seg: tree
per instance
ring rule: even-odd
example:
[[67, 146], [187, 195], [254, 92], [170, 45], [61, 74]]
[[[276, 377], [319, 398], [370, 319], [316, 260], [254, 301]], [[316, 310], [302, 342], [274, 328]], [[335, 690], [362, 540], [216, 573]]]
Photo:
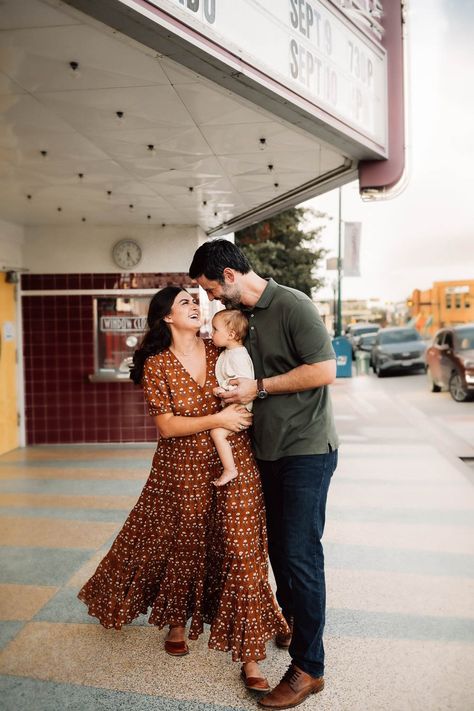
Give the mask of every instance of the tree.
[[326, 219], [328, 215], [306, 208], [300, 207], [286, 210], [273, 217], [235, 233], [235, 242], [246, 255], [255, 271], [260, 275], [267, 278], [271, 277], [280, 283], [300, 290], [310, 296], [323, 286], [323, 280], [315, 276], [315, 272], [327, 251], [317, 245], [325, 224], [316, 227], [307, 225], [310, 219]]

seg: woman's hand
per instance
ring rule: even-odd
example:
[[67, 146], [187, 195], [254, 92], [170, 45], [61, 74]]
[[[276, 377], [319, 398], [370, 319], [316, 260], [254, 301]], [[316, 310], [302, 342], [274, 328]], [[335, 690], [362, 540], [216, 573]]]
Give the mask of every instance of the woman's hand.
[[218, 427], [222, 427], [233, 432], [239, 432], [248, 428], [252, 423], [252, 415], [246, 408], [241, 405], [229, 405], [215, 415]]

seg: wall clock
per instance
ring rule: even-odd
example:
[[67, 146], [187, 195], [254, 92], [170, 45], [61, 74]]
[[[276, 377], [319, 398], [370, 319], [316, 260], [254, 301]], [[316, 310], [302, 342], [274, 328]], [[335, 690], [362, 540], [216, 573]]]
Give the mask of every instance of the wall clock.
[[112, 256], [116, 265], [122, 269], [126, 269], [128, 270], [134, 267], [141, 261], [142, 255], [142, 251], [140, 246], [134, 239], [123, 239], [115, 244], [112, 249]]

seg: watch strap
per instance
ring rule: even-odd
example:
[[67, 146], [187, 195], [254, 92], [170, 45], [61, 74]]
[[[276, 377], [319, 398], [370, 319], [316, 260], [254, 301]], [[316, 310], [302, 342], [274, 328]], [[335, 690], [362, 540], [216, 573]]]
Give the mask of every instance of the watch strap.
[[261, 392], [266, 390], [265, 389], [263, 383], [263, 379], [261, 378], [257, 378], [257, 392]]

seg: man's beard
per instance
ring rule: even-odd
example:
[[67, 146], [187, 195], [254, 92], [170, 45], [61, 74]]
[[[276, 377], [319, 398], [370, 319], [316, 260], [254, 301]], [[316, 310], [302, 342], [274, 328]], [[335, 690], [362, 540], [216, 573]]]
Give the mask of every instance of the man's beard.
[[221, 297], [221, 302], [227, 310], [234, 309], [238, 309], [241, 305], [241, 295], [239, 290], [235, 289], [234, 291], [229, 290], [229, 293], [223, 293]]

